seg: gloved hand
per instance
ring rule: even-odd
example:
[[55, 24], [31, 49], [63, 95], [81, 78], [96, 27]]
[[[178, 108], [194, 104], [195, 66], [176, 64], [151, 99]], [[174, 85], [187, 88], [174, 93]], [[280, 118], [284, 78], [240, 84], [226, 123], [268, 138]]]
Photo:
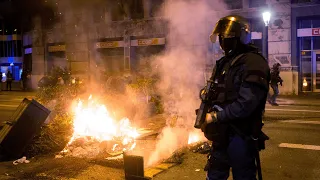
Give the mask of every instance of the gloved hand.
[[202, 132], [205, 132], [207, 125], [211, 123], [216, 123], [218, 122], [216, 112], [214, 111], [210, 113], [208, 113], [206, 114], [206, 118], [204, 123], [202, 124], [201, 128]]
[[281, 80], [280, 83], [281, 87], [283, 85]]

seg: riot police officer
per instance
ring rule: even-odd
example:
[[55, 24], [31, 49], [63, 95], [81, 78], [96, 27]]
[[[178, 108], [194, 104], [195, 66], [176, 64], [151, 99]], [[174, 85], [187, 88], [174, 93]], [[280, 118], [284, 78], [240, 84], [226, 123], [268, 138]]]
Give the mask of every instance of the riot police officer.
[[250, 27], [246, 19], [240, 16], [231, 16], [222, 17], [217, 23], [209, 39], [214, 43], [218, 38], [221, 47], [226, 55], [216, 62], [216, 66], [212, 75], [211, 80], [217, 83], [216, 90], [217, 95], [212, 105], [219, 105], [220, 109], [207, 113], [206, 120], [201, 128], [207, 138], [212, 141], [212, 149], [209, 155], [208, 162], [206, 166], [208, 180], [227, 180], [231, 167], [234, 180], [251, 180], [256, 179], [255, 144], [254, 139], [258, 138], [262, 132], [262, 115], [265, 108], [268, 90], [269, 90], [270, 70], [267, 62], [265, 58], [259, 54], [258, 49], [251, 45]]

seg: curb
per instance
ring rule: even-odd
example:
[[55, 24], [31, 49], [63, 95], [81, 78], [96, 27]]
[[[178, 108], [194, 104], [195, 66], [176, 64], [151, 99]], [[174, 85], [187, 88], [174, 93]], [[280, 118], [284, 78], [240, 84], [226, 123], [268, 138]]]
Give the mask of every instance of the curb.
[[[168, 170], [173, 167], [182, 164], [179, 162], [165, 162], [161, 163], [152, 167], [146, 168], [144, 171], [144, 176], [149, 179], [152, 179], [157, 175], [167, 170]], [[189, 145], [185, 147], [180, 149], [180, 150], [185, 150], [183, 149], [188, 148], [188, 150], [191, 150], [191, 148], [196, 147], [198, 145], [204, 143], [202, 142], [197, 142], [199, 143], [189, 144]], [[183, 151], [179, 152], [181, 153]]]
[[179, 164], [176, 163], [162, 163], [154, 167], [148, 168], [144, 170], [145, 177], [152, 179], [157, 175], [163, 172], [164, 171], [169, 169]]

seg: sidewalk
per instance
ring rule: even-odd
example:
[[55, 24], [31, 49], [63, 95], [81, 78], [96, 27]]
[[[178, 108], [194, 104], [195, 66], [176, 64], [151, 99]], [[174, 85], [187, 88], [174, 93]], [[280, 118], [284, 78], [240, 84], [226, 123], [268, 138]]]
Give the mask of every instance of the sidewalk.
[[317, 94], [313, 95], [307, 95], [289, 96], [283, 96], [283, 95], [278, 97], [277, 100], [279, 104], [296, 105], [298, 105], [303, 106], [301, 105], [308, 106], [320, 106], [320, 95], [316, 95]]
[[0, 91], [0, 101], [10, 101], [12, 99], [21, 99], [21, 100], [25, 98], [31, 99], [35, 97], [36, 96], [36, 92], [30, 91]]
[[[22, 84], [21, 86], [21, 81], [13, 81], [11, 85], [12, 92], [13, 91], [19, 91], [23, 90], [21, 88]], [[4, 91], [6, 90], [6, 82], [0, 82], [0, 92], [1, 90]]]
[[4, 95], [15, 96], [34, 96], [36, 95], [36, 91], [0, 91], [0, 95]]

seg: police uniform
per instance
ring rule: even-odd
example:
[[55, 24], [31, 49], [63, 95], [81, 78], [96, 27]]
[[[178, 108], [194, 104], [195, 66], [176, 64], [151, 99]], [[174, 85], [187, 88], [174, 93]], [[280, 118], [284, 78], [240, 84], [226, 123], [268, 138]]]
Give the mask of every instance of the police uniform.
[[261, 131], [262, 125], [262, 115], [264, 111], [269, 88], [270, 70], [266, 59], [258, 53], [258, 49], [249, 44], [249, 26], [245, 19], [239, 16], [228, 16], [219, 20], [211, 36], [211, 41], [215, 41], [215, 35], [219, 35], [219, 41], [222, 48], [226, 53], [224, 57], [217, 61], [211, 79], [217, 83], [217, 89], [218, 95], [212, 104], [218, 104], [223, 110], [215, 113], [214, 117], [215, 119], [214, 123], [207, 124], [202, 128], [206, 137], [213, 142], [212, 149], [209, 156], [207, 167], [207, 180], [220, 180], [228, 178], [230, 168], [232, 168], [233, 178], [236, 180], [249, 180], [256, 179], [255, 150], [254, 142], [249, 140], [244, 137], [257, 137]]

